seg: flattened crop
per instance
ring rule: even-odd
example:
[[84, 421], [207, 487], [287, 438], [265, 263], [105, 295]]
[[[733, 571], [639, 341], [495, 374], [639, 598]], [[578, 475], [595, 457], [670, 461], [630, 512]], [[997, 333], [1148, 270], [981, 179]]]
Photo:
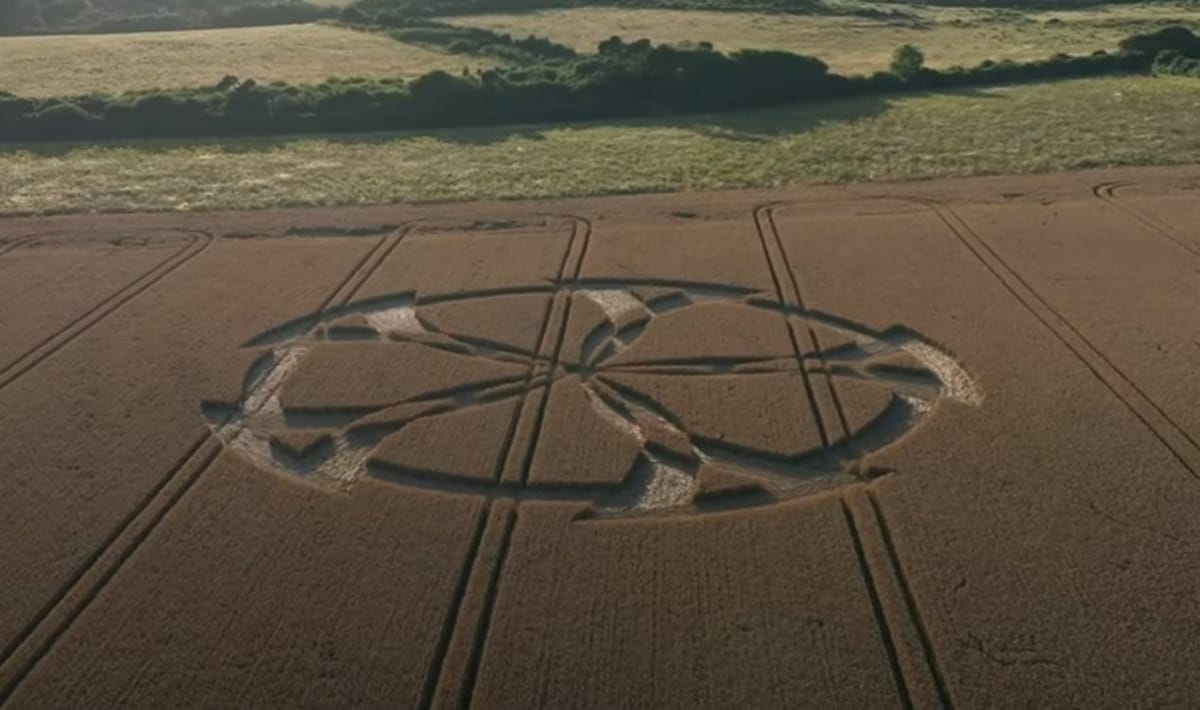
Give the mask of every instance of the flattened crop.
[[[1197, 270], [1179, 184], [1167, 176], [1135, 186], [1075, 178], [902, 186], [866, 199], [848, 190], [592, 200], [561, 204], [415, 207], [215, 216], [209, 232], [161, 227], [175, 218], [71, 219], [0, 229], [0, 517], [12, 543], [0, 548], [0, 700], [16, 707], [108, 706], [697, 707], [954, 707], [1160, 704], [1200, 694], [1200, 681], [1186, 652], [1200, 550], [1200, 427], [1193, 389]], [[343, 220], [342, 233], [311, 237], [314, 227]]]

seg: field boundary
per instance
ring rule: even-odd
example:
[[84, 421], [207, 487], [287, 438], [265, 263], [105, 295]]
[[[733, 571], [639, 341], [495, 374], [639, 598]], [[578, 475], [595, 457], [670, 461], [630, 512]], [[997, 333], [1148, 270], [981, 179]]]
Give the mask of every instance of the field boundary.
[[956, 212], [942, 202], [921, 198], [899, 198], [929, 207], [968, 251], [1040, 322], [1147, 428], [1194, 479], [1200, 480], [1200, 444], [1175, 422], [1076, 327], [1052, 306], [1022, 277]]
[[1106, 182], [1094, 186], [1092, 192], [1097, 198], [1119, 210], [1140, 223], [1153, 232], [1195, 257], [1200, 258], [1200, 249], [1192, 243], [1171, 226], [1144, 210], [1126, 201], [1119, 196], [1119, 192], [1124, 188], [1133, 187], [1134, 183], [1118, 182]]
[[213, 241], [213, 236], [204, 232], [191, 232], [189, 242], [176, 252], [108, 296], [66, 325], [40, 342], [8, 364], [0, 367], [0, 391], [35, 368], [46, 359], [86, 332], [133, 299], [204, 251]]
[[[0, 706], [6, 705], [19, 686], [71, 626], [86, 610], [159, 525], [195, 485], [224, 449], [210, 429], [189, 446], [182, 459], [171, 468], [92, 554], [0, 657]], [[393, 251], [407, 233], [407, 226], [402, 226], [395, 232], [380, 239], [338, 284], [319, 306], [322, 311], [348, 302]], [[193, 257], [213, 242], [209, 236], [202, 246], [187, 257]], [[184, 263], [177, 262], [170, 271]]]

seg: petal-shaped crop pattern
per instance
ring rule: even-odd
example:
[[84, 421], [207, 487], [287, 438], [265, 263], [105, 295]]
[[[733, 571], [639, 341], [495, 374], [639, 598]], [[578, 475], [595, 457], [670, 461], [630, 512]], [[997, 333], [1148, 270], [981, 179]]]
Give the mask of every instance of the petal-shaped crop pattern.
[[[949, 353], [901, 326], [877, 330], [838, 317], [789, 306], [762, 292], [731, 285], [653, 280], [580, 280], [431, 296], [407, 293], [359, 301], [283, 324], [251, 340], [245, 347], [259, 352], [236, 403], [206, 403], [205, 412], [220, 439], [264, 468], [317, 485], [346, 489], [364, 476], [459, 495], [588, 501], [599, 514], [699, 509], [707, 502], [759, 504], [879, 473], [863, 461], [910, 433], [942, 401], [975, 407], [982, 396], [971, 378]], [[542, 403], [537, 444], [587, 451], [632, 441], [637, 453], [625, 470], [589, 477], [589, 470], [524, 474], [516, 480], [499, 475], [524, 406], [533, 397]], [[559, 333], [548, 333], [551, 307], [566, 310]], [[562, 458], [531, 456], [532, 466]]]

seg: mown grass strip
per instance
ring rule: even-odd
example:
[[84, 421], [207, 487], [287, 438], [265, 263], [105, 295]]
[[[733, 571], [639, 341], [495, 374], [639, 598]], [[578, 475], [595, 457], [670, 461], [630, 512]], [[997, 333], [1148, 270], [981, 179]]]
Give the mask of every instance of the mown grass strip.
[[100, 211], [191, 210], [567, 196], [1014, 173], [1032, 173], [1080, 168], [1200, 162], [1200, 133], [1192, 129], [1200, 112], [1200, 83], [1189, 77], [1119, 77], [927, 95], [862, 98], [759, 111], [557, 126], [535, 125], [415, 133], [191, 142], [162, 141], [101, 145], [26, 145], [0, 150], [0, 214]]

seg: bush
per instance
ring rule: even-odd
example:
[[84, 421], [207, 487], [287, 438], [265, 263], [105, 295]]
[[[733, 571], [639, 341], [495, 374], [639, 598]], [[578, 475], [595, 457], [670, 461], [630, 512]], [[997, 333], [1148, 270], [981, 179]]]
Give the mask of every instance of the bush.
[[85, 138], [91, 135], [97, 117], [75, 103], [64, 101], [52, 101], [32, 116], [36, 121], [38, 137], [48, 137], [59, 139]]
[[95, 33], [179, 30], [183, 29], [300, 23], [336, 17], [338, 10], [299, 0], [0, 0], [0, 34], [76, 32]]
[[165, 12], [157, 12], [148, 14], [139, 14], [127, 16], [107, 17], [96, 21], [86, 27], [87, 31], [97, 33], [116, 33], [184, 30], [195, 26], [195, 19], [179, 13]]
[[464, 27], [423, 19], [418, 19], [391, 11], [383, 11], [371, 15], [358, 8], [355, 13], [363, 18], [360, 22], [347, 24], [351, 29], [368, 30], [383, 28], [389, 30], [388, 34], [395, 39], [408, 43], [432, 45], [460, 54], [489, 55], [524, 63], [553, 59], [568, 59], [577, 56], [572, 48], [551, 41], [545, 38], [530, 36], [523, 39], [516, 39], [509, 35], [482, 28]]
[[921, 50], [910, 44], [904, 44], [896, 49], [891, 60], [890, 71], [897, 76], [906, 81], [915, 78], [925, 67], [925, 56]]
[[348, 25], [365, 25], [369, 23], [370, 19], [368, 15], [357, 7], [350, 6], [342, 9], [337, 18], [338, 22]]
[[260, 26], [307, 23], [325, 19], [332, 19], [338, 17], [339, 11], [335, 8], [315, 5], [311, 3], [293, 0], [288, 2], [278, 2], [267, 4], [250, 4], [228, 8], [211, 18], [211, 27], [229, 27]]
[[1153, 58], [1165, 51], [1174, 51], [1185, 57], [1200, 58], [1200, 38], [1187, 28], [1180, 26], [1170, 26], [1151, 33], [1131, 36], [1120, 42], [1119, 46], [1122, 51], [1129, 52], [1138, 52]]
[[5, 92], [0, 92], [0, 135], [8, 135], [17, 129], [25, 115], [35, 111], [35, 103], [29, 99], [21, 98]]
[[1152, 67], [1153, 73], [1157, 75], [1174, 75], [1195, 77], [1200, 78], [1200, 58], [1188, 57], [1175, 50], [1167, 50], [1159, 53]]

